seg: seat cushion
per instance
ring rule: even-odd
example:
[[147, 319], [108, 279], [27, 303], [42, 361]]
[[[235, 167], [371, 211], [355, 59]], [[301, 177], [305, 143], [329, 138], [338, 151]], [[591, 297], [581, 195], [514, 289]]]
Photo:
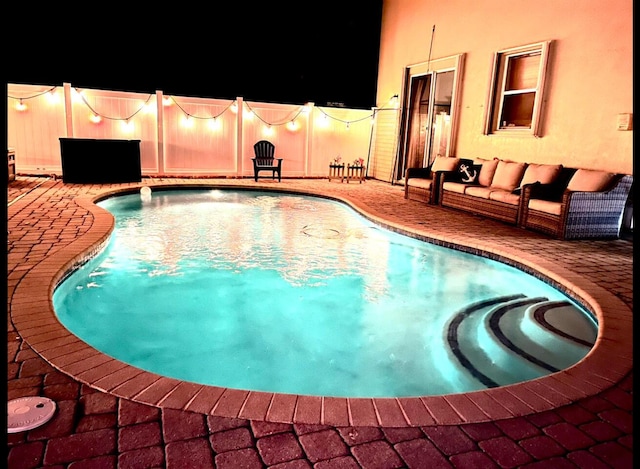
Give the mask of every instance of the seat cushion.
[[454, 157], [449, 157], [437, 156], [432, 165], [431, 170], [432, 172], [441, 171], [456, 171], [458, 167], [459, 161], [460, 163], [460, 158]]
[[479, 184], [486, 187], [490, 186], [496, 170], [499, 160], [497, 157], [492, 160], [480, 159], [481, 158], [474, 160], [474, 165], [481, 164], [480, 172], [477, 180]]
[[478, 186], [468, 186], [465, 190], [465, 195], [468, 195], [481, 198], [488, 199], [492, 189], [488, 187]]
[[526, 167], [526, 163], [515, 162], [511, 162], [500, 160], [497, 165], [496, 170], [490, 185], [491, 187], [505, 190], [510, 192], [520, 185]]
[[519, 205], [520, 196], [509, 191], [501, 190], [492, 190], [489, 195], [489, 199], [497, 201], [506, 203], [512, 205]]
[[409, 178], [407, 181], [407, 185], [410, 187], [414, 187], [419, 188], [430, 190], [432, 185], [432, 179], [430, 178]]
[[567, 189], [571, 191], [579, 191], [592, 192], [603, 191], [609, 186], [616, 175], [612, 173], [597, 170], [577, 169], [571, 178], [568, 184]]
[[457, 182], [445, 181], [442, 186], [443, 190], [445, 191], [449, 191], [461, 194], [465, 194], [465, 189], [470, 185], [466, 184]]
[[527, 166], [521, 181], [520, 183], [520, 187], [537, 182], [544, 184], [551, 184], [559, 176], [563, 166], [560, 164], [550, 165], [552, 164], [538, 164], [532, 163]]
[[561, 211], [561, 202], [556, 202], [538, 199], [530, 199], [528, 209], [542, 212], [554, 215], [559, 216]]

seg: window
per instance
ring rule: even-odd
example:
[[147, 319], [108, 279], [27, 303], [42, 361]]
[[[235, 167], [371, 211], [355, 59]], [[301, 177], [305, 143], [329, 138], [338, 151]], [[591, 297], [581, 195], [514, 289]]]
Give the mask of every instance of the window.
[[491, 90], [485, 125], [485, 134], [500, 134], [504, 133], [531, 134], [539, 137], [539, 129], [544, 81], [550, 42], [544, 42], [498, 52], [495, 56], [493, 69]]

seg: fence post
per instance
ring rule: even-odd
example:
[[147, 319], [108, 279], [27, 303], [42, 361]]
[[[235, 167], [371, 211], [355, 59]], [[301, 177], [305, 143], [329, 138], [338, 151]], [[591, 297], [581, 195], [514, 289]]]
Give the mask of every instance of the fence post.
[[305, 157], [305, 172], [304, 176], [310, 176], [312, 173], [312, 164], [313, 154], [312, 150], [313, 146], [313, 113], [314, 103], [310, 102], [304, 105], [306, 110], [307, 116], [306, 142]]
[[236, 176], [242, 177], [244, 173], [243, 172], [243, 130], [243, 97], [236, 97], [236, 105], [237, 109], [236, 116], [237, 121], [236, 148]]
[[163, 97], [163, 93], [160, 89], [156, 91], [157, 119], [157, 133], [156, 137], [157, 141], [157, 160], [158, 176], [163, 176], [165, 171], [164, 162], [164, 123], [163, 114], [164, 110]]
[[71, 83], [63, 83], [65, 110], [66, 132], [66, 137], [71, 138], [73, 137], [73, 123], [72, 104]]

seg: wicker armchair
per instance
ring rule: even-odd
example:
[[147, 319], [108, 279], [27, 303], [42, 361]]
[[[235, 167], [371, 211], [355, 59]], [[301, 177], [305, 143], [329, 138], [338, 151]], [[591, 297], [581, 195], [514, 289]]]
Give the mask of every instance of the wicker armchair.
[[542, 199], [546, 191], [546, 185], [534, 184], [524, 188], [522, 196], [520, 225], [525, 228], [545, 233], [560, 239], [619, 238], [623, 215], [634, 177], [630, 175], [615, 175], [605, 189], [597, 191], [580, 191], [565, 189], [559, 201]]

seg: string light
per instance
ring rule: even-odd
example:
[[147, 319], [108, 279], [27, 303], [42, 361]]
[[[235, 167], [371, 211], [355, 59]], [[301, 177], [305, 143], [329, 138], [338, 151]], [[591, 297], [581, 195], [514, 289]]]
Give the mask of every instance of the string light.
[[134, 130], [134, 126], [133, 121], [126, 119], [121, 121], [122, 129], [126, 132], [130, 132]]
[[[146, 109], [149, 102], [153, 96], [151, 93], [148, 98], [144, 101], [138, 109], [130, 115], [126, 117], [113, 117], [107, 116], [98, 112], [90, 105], [85, 97], [81, 92], [76, 89], [77, 94], [87, 107], [91, 110], [94, 115], [104, 119], [113, 120], [118, 120], [127, 122], [127, 127], [129, 127], [129, 123], [132, 118], [144, 109]], [[92, 122], [95, 122], [92, 117]], [[133, 127], [133, 124], [130, 125]]]
[[187, 114], [182, 117], [182, 125], [185, 127], [189, 128], [193, 127], [194, 122], [194, 118], [193, 120], [190, 115]]
[[263, 133], [265, 136], [269, 136], [273, 135], [274, 131], [273, 127], [270, 125], [268, 124], [263, 127]]
[[[246, 101], [242, 102], [247, 109], [243, 112], [246, 119], [250, 120], [256, 117], [266, 125], [265, 129], [269, 129], [269, 133], [274, 131], [271, 127], [276, 126], [287, 125], [288, 130], [297, 130], [300, 126], [295, 119], [301, 114], [307, 114], [311, 112], [314, 103], [306, 103], [298, 109], [293, 111], [282, 121], [274, 122], [269, 122], [259, 116]], [[155, 107], [149, 104], [152, 94], [145, 101], [134, 113], [125, 117], [110, 117], [97, 112], [88, 102], [81, 90], [74, 88], [72, 98], [74, 102], [81, 101], [91, 110], [90, 120], [95, 123], [100, 123], [102, 119], [119, 120], [125, 122], [125, 128], [132, 128], [131, 118], [144, 109], [147, 112], [155, 111]], [[384, 106], [375, 110], [371, 114], [359, 119], [348, 121], [329, 115], [324, 109], [317, 107], [323, 115], [319, 122], [324, 127], [328, 126], [328, 119], [339, 121], [346, 124], [346, 128], [350, 129], [350, 124], [369, 119], [373, 125], [377, 111], [390, 110], [396, 110], [400, 107], [398, 94], [394, 94]], [[163, 106], [169, 106], [175, 103], [188, 118], [206, 119], [210, 121], [209, 128], [218, 130], [221, 125], [217, 118], [229, 109], [235, 114], [238, 110], [238, 104], [235, 99], [219, 114], [212, 116], [196, 116], [189, 113], [171, 96], [163, 96], [162, 102]], [[49, 100], [53, 103], [58, 102], [58, 96], [55, 91], [57, 87], [55, 86], [45, 91], [28, 97], [19, 97], [7, 96], [18, 101], [15, 106], [18, 111], [25, 111], [27, 107], [23, 100], [30, 99], [48, 93]], [[192, 119], [186, 119], [184, 124], [193, 125]], [[387, 107], [391, 103], [391, 108]]]
[[59, 101], [59, 95], [56, 91], [56, 88], [54, 87], [46, 94], [49, 103], [53, 105], [53, 104], [57, 104]]
[[208, 125], [209, 129], [216, 131], [220, 129], [222, 125], [221, 120], [217, 117], [213, 117], [212, 119], [208, 120]]
[[40, 92], [30, 96], [17, 97], [9, 95], [8, 94], [8, 98], [13, 99], [18, 101], [15, 106], [15, 109], [21, 112], [27, 110], [27, 106], [24, 101], [38, 97], [43, 95], [49, 93], [53, 94], [57, 86], [53, 86], [53, 87], [42, 92]]

